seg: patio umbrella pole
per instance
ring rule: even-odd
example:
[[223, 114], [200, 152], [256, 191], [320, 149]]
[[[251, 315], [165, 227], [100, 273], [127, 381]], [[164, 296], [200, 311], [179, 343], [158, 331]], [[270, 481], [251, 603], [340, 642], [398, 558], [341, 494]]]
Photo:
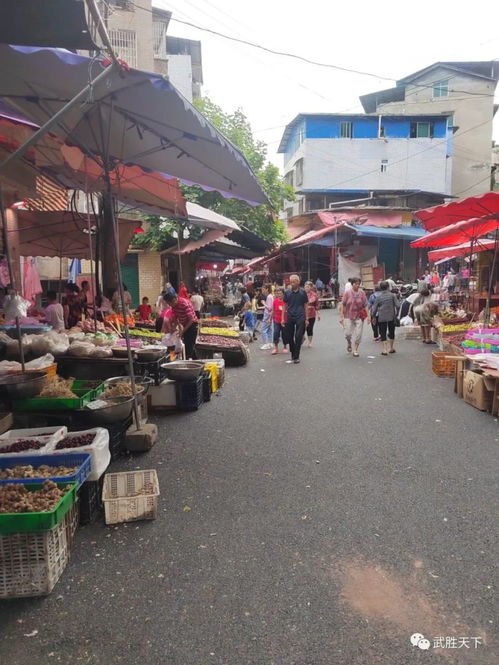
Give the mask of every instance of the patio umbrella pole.
[[90, 219], [90, 210], [89, 208], [90, 204], [89, 195], [86, 191], [87, 222], [89, 239], [90, 267], [90, 277], [92, 286], [93, 300], [93, 309], [94, 331], [97, 332], [97, 318], [96, 295], [97, 290], [96, 285], [95, 278], [94, 280], [95, 275], [93, 259], [93, 252], [92, 233]]
[[[12, 265], [12, 259], [8, 235], [7, 221], [6, 219], [1, 186], [0, 183], [0, 212], [2, 224], [4, 243], [4, 248], [8, 266], [11, 285], [11, 287], [17, 295], [17, 290], [15, 282], [15, 274]], [[25, 361], [22, 343], [21, 327], [20, 325], [19, 316], [15, 316], [15, 320], [16, 330], [18, 341], [20, 358], [22, 371], [25, 372]]]
[[106, 174], [108, 187], [106, 196], [108, 197], [109, 218], [106, 222], [112, 223], [116, 266], [121, 307], [123, 313], [124, 323], [124, 328], [127, 351], [129, 372], [133, 397], [133, 410], [136, 429], [140, 431], [140, 422], [136, 386], [134, 372], [132, 351], [130, 343], [130, 338], [125, 301], [120, 261], [120, 255], [117, 229], [111, 183], [108, 171]]

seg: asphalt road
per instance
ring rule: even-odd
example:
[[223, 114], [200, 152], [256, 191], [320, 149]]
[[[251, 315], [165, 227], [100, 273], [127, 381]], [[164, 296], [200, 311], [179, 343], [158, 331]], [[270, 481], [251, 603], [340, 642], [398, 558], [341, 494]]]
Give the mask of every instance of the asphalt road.
[[[397, 354], [385, 358], [367, 333], [358, 359], [346, 355], [336, 312], [326, 311], [317, 327], [316, 348], [303, 350], [301, 365], [286, 365], [284, 355], [272, 356], [252, 344], [251, 363], [245, 368], [227, 370], [227, 385], [196, 413], [159, 417], [160, 441], [150, 453], [121, 461], [112, 469], [157, 468], [162, 491], [158, 520], [107, 528], [102, 522], [79, 529], [72, 559], [50, 597], [0, 603], [0, 665], [46, 665], [52, 663], [102, 665], [400, 665], [416, 663], [492, 665], [499, 661], [497, 634], [497, 481], [498, 424], [490, 415], [479, 412], [454, 396], [452, 381], [431, 374], [431, 348], [416, 341], [400, 341]], [[411, 645], [409, 636], [419, 632], [432, 642], [428, 651]], [[449, 637], [448, 648], [433, 648], [435, 637]], [[461, 637], [480, 638], [480, 644], [455, 640]]]

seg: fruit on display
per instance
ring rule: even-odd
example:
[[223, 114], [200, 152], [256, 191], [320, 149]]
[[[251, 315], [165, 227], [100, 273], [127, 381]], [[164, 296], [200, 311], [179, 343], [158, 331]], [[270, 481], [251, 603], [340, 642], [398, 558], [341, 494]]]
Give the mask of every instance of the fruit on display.
[[213, 346], [230, 349], [237, 349], [241, 347], [242, 343], [240, 339], [227, 337], [224, 337], [220, 335], [209, 335], [202, 333], [197, 337], [197, 343], [206, 345]]
[[55, 466], [49, 466], [44, 464], [34, 468], [32, 465], [20, 465], [0, 470], [0, 479], [12, 479], [35, 478], [40, 478], [61, 477], [74, 475], [76, 472], [78, 467]]
[[95, 436], [94, 432], [89, 434], [77, 435], [67, 435], [65, 438], [58, 442], [55, 449], [58, 450], [73, 448], [76, 448], [89, 445], [93, 442]]
[[13, 442], [9, 445], [0, 449], [0, 453], [11, 453], [28, 451], [33, 450], [38, 450], [44, 446], [48, 443], [45, 441], [34, 439], [20, 439]]
[[222, 328], [216, 327], [206, 327], [202, 326], [200, 332], [203, 334], [220, 336], [225, 337], [239, 338], [239, 332], [229, 329]]
[[0, 486], [0, 513], [48, 512], [54, 509], [64, 495], [71, 490], [71, 484], [60, 489], [54, 481], [45, 480], [41, 489], [30, 492], [24, 484], [9, 484]]
[[448, 333], [452, 333], [465, 332], [471, 328], [471, 324], [466, 324], [462, 323], [460, 324], [456, 324], [444, 325], [439, 328], [440, 332], [445, 334]]

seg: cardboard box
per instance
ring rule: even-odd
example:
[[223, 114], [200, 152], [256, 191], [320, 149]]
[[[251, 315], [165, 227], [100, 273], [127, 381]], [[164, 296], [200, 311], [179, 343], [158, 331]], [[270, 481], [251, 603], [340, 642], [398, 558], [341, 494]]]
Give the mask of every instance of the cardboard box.
[[12, 412], [0, 412], [0, 435], [6, 432], [12, 428], [14, 423], [13, 416]]
[[464, 372], [463, 383], [463, 393], [464, 401], [478, 409], [484, 411], [488, 411], [492, 408], [492, 403], [494, 387], [494, 381], [490, 377], [486, 377], [478, 372], [468, 370]]

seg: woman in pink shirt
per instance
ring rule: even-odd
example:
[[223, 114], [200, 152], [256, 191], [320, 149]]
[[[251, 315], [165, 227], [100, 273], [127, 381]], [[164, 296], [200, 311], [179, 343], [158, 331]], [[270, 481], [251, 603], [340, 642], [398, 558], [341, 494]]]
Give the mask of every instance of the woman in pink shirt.
[[353, 356], [358, 357], [363, 328], [365, 319], [370, 325], [370, 316], [367, 308], [368, 302], [365, 292], [360, 287], [361, 280], [358, 278], [351, 279], [352, 287], [349, 291], [345, 292], [342, 299], [339, 310], [340, 318], [340, 324], [344, 327], [348, 353], [352, 352], [352, 342], [353, 344]]
[[312, 344], [314, 327], [316, 319], [320, 320], [319, 308], [320, 306], [316, 288], [312, 281], [307, 281], [304, 286], [308, 299], [308, 304], [306, 308], [306, 315], [308, 323], [306, 330], [306, 334], [308, 338], [308, 347], [311, 348]]

